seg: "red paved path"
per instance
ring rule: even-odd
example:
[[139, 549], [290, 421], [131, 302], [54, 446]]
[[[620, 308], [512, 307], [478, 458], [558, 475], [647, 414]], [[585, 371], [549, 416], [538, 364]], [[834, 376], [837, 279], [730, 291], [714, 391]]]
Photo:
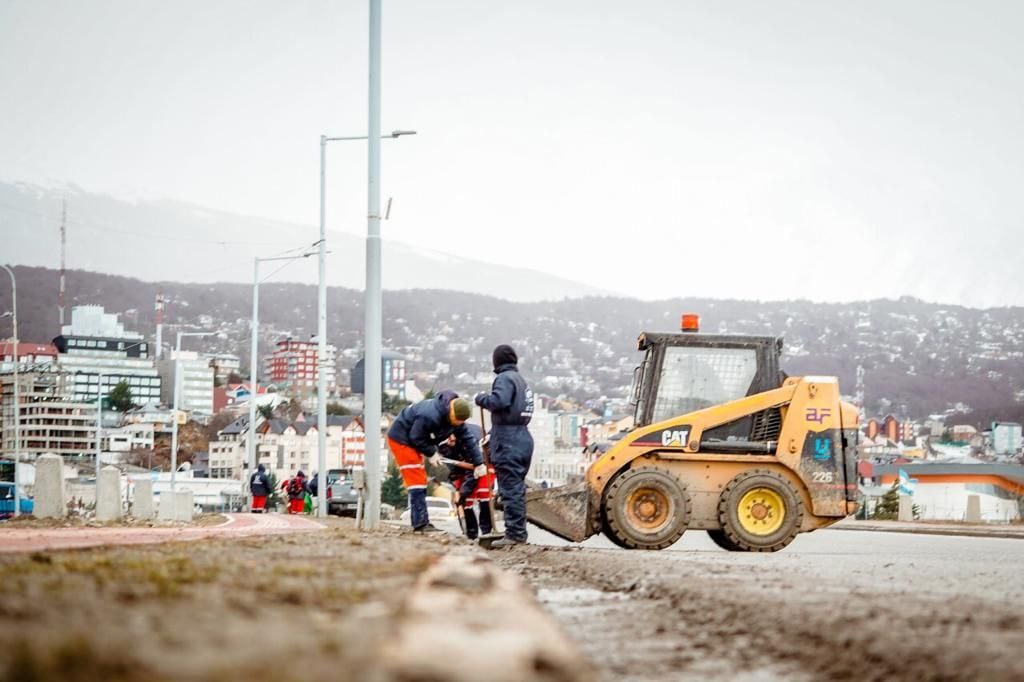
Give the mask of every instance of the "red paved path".
[[225, 514], [229, 521], [216, 526], [171, 528], [159, 527], [121, 527], [7, 528], [0, 529], [0, 553], [80, 548], [108, 545], [140, 544], [192, 540], [215, 537], [225, 538], [255, 535], [281, 534], [319, 530], [325, 526], [309, 518], [279, 514]]

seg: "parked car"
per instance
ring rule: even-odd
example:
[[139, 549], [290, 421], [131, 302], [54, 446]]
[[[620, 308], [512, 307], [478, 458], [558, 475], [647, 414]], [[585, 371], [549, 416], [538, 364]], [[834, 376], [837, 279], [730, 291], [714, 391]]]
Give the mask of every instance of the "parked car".
[[328, 513], [339, 516], [355, 516], [358, 504], [358, 492], [353, 489], [351, 476], [341, 476], [327, 487], [327, 499]]
[[[454, 506], [449, 499], [437, 497], [426, 497], [429, 519], [435, 526], [442, 527], [442, 524], [457, 524], [456, 511]], [[411, 511], [407, 509], [399, 516], [402, 522], [407, 524], [411, 522]]]
[[[11, 482], [0, 482], [0, 519], [4, 519], [12, 517], [15, 509], [15, 503], [14, 484]], [[20, 502], [20, 514], [32, 514], [34, 510], [34, 503], [33, 498], [26, 496], [23, 487], [20, 491], [21, 495]]]

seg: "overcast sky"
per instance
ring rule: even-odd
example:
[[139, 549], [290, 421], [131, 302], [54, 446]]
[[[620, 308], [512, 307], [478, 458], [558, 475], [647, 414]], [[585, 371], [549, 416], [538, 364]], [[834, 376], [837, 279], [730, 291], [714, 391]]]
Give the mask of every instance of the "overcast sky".
[[[768, 299], [848, 300], [909, 294], [932, 300], [979, 305], [1024, 304], [1024, 46], [1024, 3], [971, 1], [783, 2], [384, 0], [383, 127], [418, 129], [419, 136], [384, 142], [383, 188], [395, 203], [384, 237], [479, 259], [534, 268], [645, 299], [695, 295]], [[0, 179], [68, 183], [117, 196], [172, 198], [250, 215], [313, 224], [318, 220], [318, 136], [365, 134], [367, 122], [367, 2], [326, 1], [0, 0]], [[329, 149], [329, 224], [352, 233], [365, 232], [365, 145], [340, 142]]]

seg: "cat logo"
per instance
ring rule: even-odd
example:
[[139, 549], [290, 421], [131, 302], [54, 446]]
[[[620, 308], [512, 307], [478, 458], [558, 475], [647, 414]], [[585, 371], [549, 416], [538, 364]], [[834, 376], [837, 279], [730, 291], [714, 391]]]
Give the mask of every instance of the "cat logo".
[[689, 435], [689, 429], [683, 429], [681, 430], [666, 430], [661, 433], [661, 442], [662, 446], [685, 447], [687, 443]]

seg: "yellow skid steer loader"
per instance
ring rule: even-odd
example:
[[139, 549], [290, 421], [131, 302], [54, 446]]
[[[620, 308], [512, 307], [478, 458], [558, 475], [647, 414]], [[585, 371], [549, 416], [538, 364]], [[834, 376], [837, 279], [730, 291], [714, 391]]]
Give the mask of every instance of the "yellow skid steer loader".
[[854, 405], [841, 401], [837, 378], [825, 376], [786, 377], [779, 367], [782, 339], [764, 336], [698, 334], [695, 316], [686, 315], [681, 333], [641, 333], [638, 349], [646, 353], [634, 376], [635, 427], [592, 463], [581, 482], [527, 493], [527, 516], [532, 523], [575, 543], [601, 532], [622, 548], [659, 550], [674, 544], [688, 528], [703, 530], [722, 548], [734, 551], [777, 551], [787, 546], [798, 533], [813, 531], [855, 513], [860, 502], [855, 471], [859, 413]]

